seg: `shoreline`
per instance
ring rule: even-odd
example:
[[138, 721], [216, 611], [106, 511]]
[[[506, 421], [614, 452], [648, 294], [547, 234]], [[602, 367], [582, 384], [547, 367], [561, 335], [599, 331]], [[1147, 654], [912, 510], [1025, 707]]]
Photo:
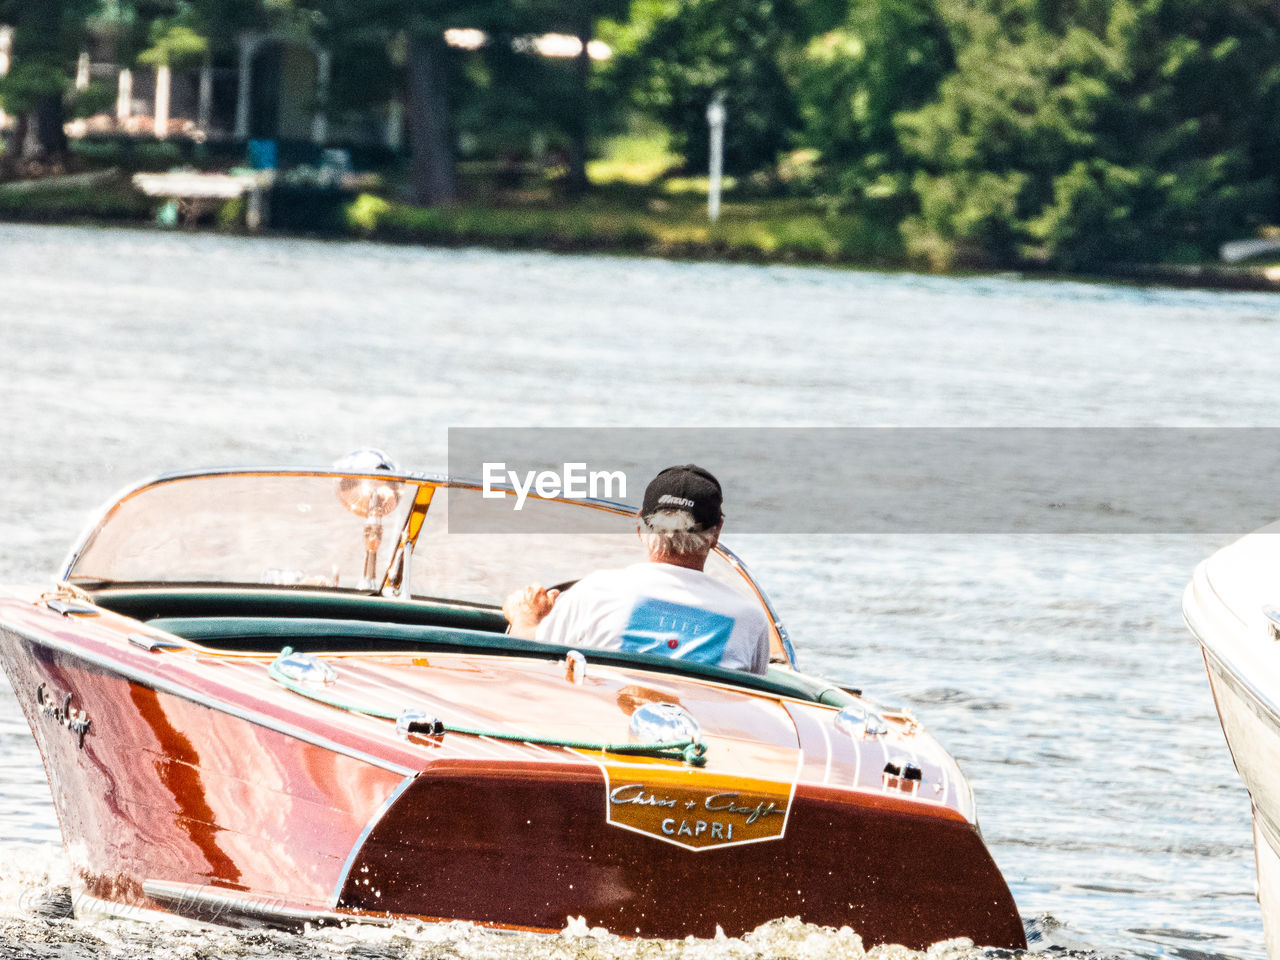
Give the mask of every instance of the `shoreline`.
[[[934, 270], [904, 257], [859, 257], [834, 252], [786, 248], [772, 251], [748, 244], [731, 242], [721, 237], [670, 241], [630, 229], [589, 233], [556, 229], [550, 224], [523, 230], [478, 230], [474, 222], [461, 228], [449, 225], [445, 216], [426, 230], [379, 224], [369, 229], [351, 225], [346, 230], [314, 231], [271, 229], [255, 232], [239, 227], [202, 223], [172, 227], [158, 226], [151, 212], [154, 202], [140, 195], [134, 202], [103, 211], [112, 205], [87, 202], [83, 208], [32, 209], [26, 217], [0, 205], [0, 225], [65, 226], [137, 229], [160, 233], [197, 233], [269, 241], [273, 238], [311, 239], [320, 241], [365, 242], [446, 249], [477, 248], [504, 251], [537, 251], [560, 254], [642, 257], [680, 262], [742, 264], [765, 266], [822, 266], [841, 269], [948, 277], [1016, 276], [1029, 279], [1245, 292], [1280, 292], [1280, 266], [1233, 266], [1213, 264], [1117, 264], [1107, 271], [1068, 271], [1036, 263]], [[470, 208], [500, 221], [507, 208], [492, 206]], [[434, 211], [421, 208], [405, 208], [430, 216]], [[554, 219], [554, 211], [542, 211]]]

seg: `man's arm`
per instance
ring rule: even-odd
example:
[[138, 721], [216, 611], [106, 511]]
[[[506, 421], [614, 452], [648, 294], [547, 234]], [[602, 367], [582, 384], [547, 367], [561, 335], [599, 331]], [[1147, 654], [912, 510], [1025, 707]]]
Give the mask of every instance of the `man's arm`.
[[551, 611], [560, 592], [559, 590], [546, 590], [541, 585], [535, 584], [513, 592], [503, 605], [502, 611], [509, 624], [508, 634], [528, 639], [535, 639], [538, 625]]

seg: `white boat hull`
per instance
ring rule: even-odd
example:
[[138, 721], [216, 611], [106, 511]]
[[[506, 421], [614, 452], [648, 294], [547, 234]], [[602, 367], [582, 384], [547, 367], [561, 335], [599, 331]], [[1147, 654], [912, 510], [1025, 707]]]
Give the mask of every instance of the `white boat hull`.
[[1280, 833], [1276, 821], [1277, 801], [1280, 796], [1280, 722], [1271, 705], [1264, 702], [1206, 650], [1205, 659], [1211, 686], [1225, 736], [1237, 769], [1251, 796], [1253, 815], [1253, 827], [1258, 878], [1258, 897], [1262, 909], [1268, 958], [1280, 959]]
[[1184, 611], [1189, 626], [1200, 643], [1214, 700], [1234, 764], [1251, 797], [1259, 898], [1262, 913], [1267, 953], [1270, 960], [1280, 960], [1280, 640], [1276, 639], [1276, 628], [1263, 609], [1280, 601], [1280, 526], [1250, 536], [1222, 550], [1201, 564], [1184, 597]]

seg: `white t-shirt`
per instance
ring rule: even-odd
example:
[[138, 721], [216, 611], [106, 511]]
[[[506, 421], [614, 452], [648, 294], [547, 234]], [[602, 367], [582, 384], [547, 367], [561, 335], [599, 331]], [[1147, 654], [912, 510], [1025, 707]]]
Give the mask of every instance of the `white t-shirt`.
[[538, 625], [536, 640], [587, 649], [592, 648], [656, 654], [761, 674], [767, 671], [770, 645], [767, 619], [763, 607], [701, 571], [661, 562], [643, 562], [621, 569], [600, 571], [589, 574], [560, 596], [548, 616]]

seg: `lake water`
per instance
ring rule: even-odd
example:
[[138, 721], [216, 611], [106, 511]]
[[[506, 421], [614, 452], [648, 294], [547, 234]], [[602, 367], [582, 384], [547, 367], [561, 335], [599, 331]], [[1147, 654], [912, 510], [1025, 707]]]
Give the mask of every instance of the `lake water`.
[[[945, 278], [787, 267], [755, 267], [109, 230], [0, 226], [0, 583], [47, 579], [91, 509], [124, 485], [161, 470], [232, 464], [326, 464], [352, 448], [378, 445], [410, 469], [442, 469], [449, 426], [1275, 426], [1280, 300], [1270, 295], [1148, 289], [1002, 277]], [[770, 590], [807, 670], [846, 680], [886, 700], [905, 701], [963, 764], [976, 793], [985, 837], [1024, 915], [1034, 949], [1092, 957], [1263, 958], [1246, 793], [1234, 774], [1210, 699], [1196, 645], [1180, 621], [1180, 594], [1196, 563], [1226, 539], [1191, 535], [734, 537], [725, 533]], [[857, 957], [848, 937], [780, 923], [743, 940], [647, 945], [606, 937], [508, 938], [460, 926], [316, 934], [161, 933], [126, 923], [85, 926], [58, 917], [66, 882], [57, 824], [38, 755], [8, 686], [0, 680], [0, 955], [42, 957], [310, 956], [648, 958]]]

